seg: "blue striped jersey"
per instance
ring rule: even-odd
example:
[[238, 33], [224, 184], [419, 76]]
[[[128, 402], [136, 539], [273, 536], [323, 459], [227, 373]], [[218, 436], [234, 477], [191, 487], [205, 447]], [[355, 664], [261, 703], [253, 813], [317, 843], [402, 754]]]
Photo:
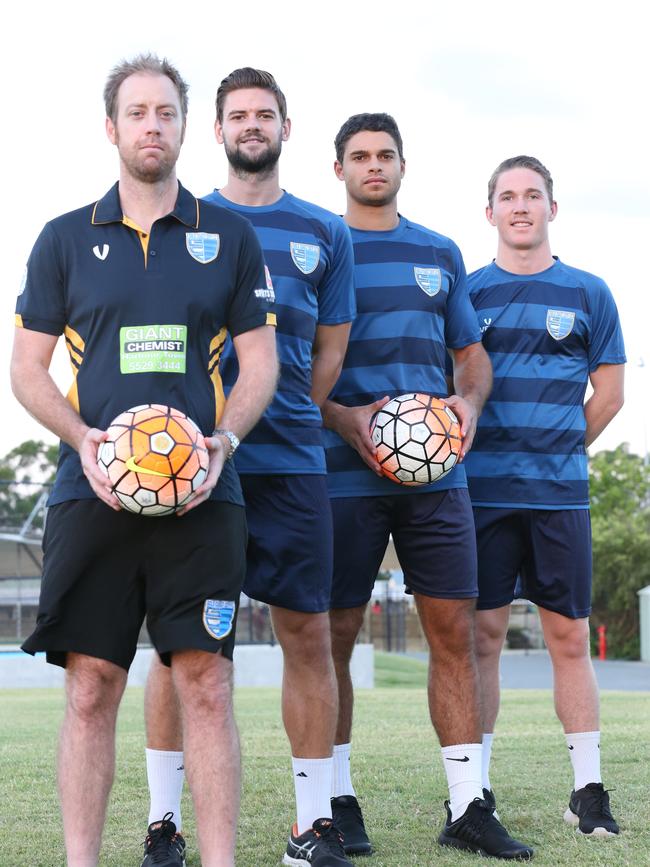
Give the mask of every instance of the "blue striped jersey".
[[[318, 325], [335, 325], [351, 321], [355, 314], [352, 248], [348, 229], [341, 217], [286, 193], [273, 205], [253, 207], [231, 203], [216, 190], [204, 199], [237, 212], [251, 222], [259, 239], [271, 277], [275, 294], [277, 319], [276, 339], [281, 370], [276, 395], [262, 418], [242, 443], [235, 456], [237, 471], [246, 474], [322, 474], [326, 473], [322, 437], [322, 421], [320, 411], [310, 397], [312, 347]], [[229, 393], [237, 377], [238, 367], [232, 342], [228, 340], [221, 363], [225, 393]]]
[[545, 271], [530, 275], [511, 274], [493, 263], [469, 276], [470, 294], [483, 334], [483, 344], [491, 359], [494, 372], [494, 388], [481, 416], [473, 446], [465, 462], [474, 506], [551, 509], [588, 508], [588, 472], [585, 437], [584, 397], [589, 376], [599, 365], [625, 363], [624, 344], [615, 302], [606, 284], [600, 278], [557, 261]]
[[[407, 392], [422, 392], [444, 397], [448, 394], [445, 372], [447, 348], [458, 349], [480, 341], [481, 337], [469, 298], [464, 264], [458, 247], [448, 238], [400, 217], [398, 227], [389, 231], [368, 231], [350, 228], [354, 249], [357, 316], [353, 324], [342, 372], [330, 398], [345, 406], [366, 405], [386, 395], [391, 398]], [[415, 487], [401, 486], [385, 478], [379, 478], [368, 468], [355, 450], [333, 431], [324, 430], [329, 489], [331, 497], [405, 494], [467, 486], [463, 465], [456, 466], [444, 479], [430, 485]]]

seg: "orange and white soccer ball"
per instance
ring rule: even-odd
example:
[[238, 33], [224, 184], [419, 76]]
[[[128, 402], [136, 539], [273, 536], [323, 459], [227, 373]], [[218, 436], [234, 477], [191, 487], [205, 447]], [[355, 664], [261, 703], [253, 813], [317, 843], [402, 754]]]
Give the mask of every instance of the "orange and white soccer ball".
[[370, 434], [376, 449], [376, 456], [384, 476], [399, 484], [413, 486], [432, 483], [446, 476], [456, 464], [462, 445], [459, 423], [454, 413], [438, 398], [423, 393], [408, 393], [394, 398], [374, 415], [370, 424]]
[[98, 465], [110, 479], [113, 491], [123, 507], [129, 511], [148, 516], [169, 515], [187, 504], [196, 490], [206, 478], [209, 458], [202, 433], [195, 423], [182, 412], [164, 405], [151, 404], [133, 407], [117, 416], [108, 428], [109, 439], [102, 443], [98, 451]]

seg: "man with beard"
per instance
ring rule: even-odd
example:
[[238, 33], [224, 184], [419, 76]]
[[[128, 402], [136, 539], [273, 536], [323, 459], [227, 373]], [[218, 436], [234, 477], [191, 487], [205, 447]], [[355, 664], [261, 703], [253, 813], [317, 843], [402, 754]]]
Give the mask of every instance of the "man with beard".
[[[232, 658], [237, 604], [244, 575], [246, 530], [242, 494], [230, 457], [235, 437], [243, 437], [257, 420], [273, 395], [277, 372], [274, 331], [261, 251], [253, 230], [241, 217], [197, 200], [177, 182], [175, 166], [185, 134], [188, 87], [174, 67], [153, 55], [141, 55], [112, 69], [105, 88], [106, 130], [120, 157], [119, 182], [99, 201], [47, 223], [32, 251], [18, 307], [11, 380], [15, 394], [28, 411], [63, 440], [44, 539], [44, 574], [36, 629], [23, 646], [27, 652], [45, 651], [50, 662], [66, 667], [66, 706], [59, 751], [59, 785], [68, 867], [96, 866], [114, 768], [116, 715], [145, 614], [152, 643], [170, 671], [182, 709], [187, 748], [187, 772], [195, 804], [202, 864], [211, 867], [233, 865], [240, 778], [237, 736], [232, 710]], [[211, 455], [207, 478], [179, 515], [148, 520], [122, 510], [96, 460], [110, 420], [128, 407], [152, 403], [175, 406], [198, 422]], [[186, 336], [176, 349], [178, 367], [170, 373], [168, 357], [150, 355], [137, 371], [122, 362], [123, 332], [134, 325], [158, 328], [161, 322], [174, 323]], [[214, 354], [215, 341], [228, 329], [239, 361], [239, 377], [225, 405]], [[57, 339], [64, 332], [75, 379], [66, 400], [54, 383], [48, 370]], [[223, 628], [209, 627], [204, 614], [215, 606], [222, 612]]]
[[[441, 396], [459, 418], [463, 440], [461, 458], [470, 450], [479, 414], [491, 387], [491, 368], [469, 298], [463, 259], [454, 241], [401, 217], [396, 199], [405, 170], [402, 141], [395, 119], [385, 114], [363, 114], [350, 117], [337, 134], [335, 172], [347, 188], [346, 220], [353, 239], [358, 314], [353, 324], [342, 374], [324, 408], [328, 477], [334, 522], [334, 572], [330, 619], [339, 697], [333, 813], [344, 833], [346, 852], [362, 854], [371, 850], [350, 774], [353, 692], [350, 674], [350, 658], [391, 533], [408, 592], [413, 594], [430, 653], [428, 697], [431, 719], [439, 739], [449, 788], [446, 822], [438, 840], [441, 844], [505, 859], [530, 859], [533, 850], [510, 837], [484, 796], [481, 784], [481, 721], [473, 634], [477, 585], [474, 526], [463, 465], [457, 465], [444, 479], [417, 488], [402, 487], [382, 477], [368, 428], [373, 414], [391, 398], [413, 391]], [[448, 350], [453, 360], [454, 396], [448, 396], [445, 367]]]
[[[297, 816], [284, 857], [285, 865], [349, 865], [331, 819], [332, 754], [337, 708], [337, 688], [331, 654], [328, 612], [331, 587], [332, 530], [319, 409], [339, 375], [355, 310], [351, 241], [341, 218], [283, 191], [279, 184], [279, 156], [291, 129], [284, 96], [271, 74], [248, 67], [235, 70], [222, 81], [217, 93], [215, 133], [229, 161], [227, 185], [205, 198], [249, 219], [257, 232], [271, 275], [278, 310], [278, 346], [281, 368], [277, 394], [265, 414], [238, 451], [235, 460], [244, 492], [249, 535], [245, 591], [249, 597], [270, 604], [272, 621], [284, 656], [282, 715], [292, 751]], [[150, 673], [146, 698], [148, 774], [151, 794], [150, 823], [172, 812], [179, 826], [182, 782], [182, 735], [170, 675], [156, 660]], [[237, 379], [237, 360], [230, 344], [225, 348], [222, 366], [226, 391]], [[165, 864], [181, 864], [170, 858]]]

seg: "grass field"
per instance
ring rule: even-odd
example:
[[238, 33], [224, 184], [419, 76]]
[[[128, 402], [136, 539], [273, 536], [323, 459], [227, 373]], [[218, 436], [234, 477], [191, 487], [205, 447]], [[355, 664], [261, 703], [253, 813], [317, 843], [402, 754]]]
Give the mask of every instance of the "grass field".
[[[623, 830], [619, 838], [602, 840], [582, 838], [561, 820], [571, 787], [570, 765], [549, 691], [512, 690], [504, 693], [498, 734], [493, 751], [492, 781], [498, 796], [501, 818], [515, 836], [535, 846], [538, 865], [614, 865], [650, 865], [650, 694], [608, 692], [602, 696], [605, 784], [612, 789], [612, 809]], [[406, 867], [413, 865], [472, 865], [476, 857], [440, 849], [435, 842], [442, 822], [446, 787], [436, 739], [429, 723], [425, 696], [426, 664], [387, 654], [377, 654], [376, 689], [358, 691], [356, 710], [354, 777], [376, 852], [372, 859], [357, 859], [360, 867]], [[2, 802], [0, 813], [0, 867], [61, 867], [64, 859], [54, 773], [57, 732], [64, 702], [60, 690], [3, 690], [0, 694], [0, 755]], [[285, 838], [293, 818], [293, 792], [288, 749], [279, 714], [279, 690], [239, 689], [235, 698], [244, 760], [244, 788], [236, 867], [269, 867], [280, 864]], [[141, 689], [127, 689], [119, 720], [117, 770], [100, 864], [109, 867], [137, 867], [148, 811], [145, 778]], [[191, 803], [187, 795], [184, 804], [184, 828], [189, 847], [188, 867], [199, 867]]]

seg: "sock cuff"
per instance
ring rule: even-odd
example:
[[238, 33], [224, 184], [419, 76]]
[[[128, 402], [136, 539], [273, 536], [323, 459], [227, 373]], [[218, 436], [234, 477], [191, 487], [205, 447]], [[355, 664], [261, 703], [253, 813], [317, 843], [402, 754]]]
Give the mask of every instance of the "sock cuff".
[[173, 758], [178, 760], [183, 758], [183, 751], [175, 751], [159, 750], [153, 749], [146, 747], [145, 750], [146, 755], [154, 757], [159, 757], [168, 756], [170, 759]]
[[600, 740], [601, 734], [599, 730], [597, 731], [583, 732], [569, 733], [565, 733], [566, 740], [570, 739], [574, 741], [587, 740]]
[[334, 744], [333, 749], [334, 755], [339, 754], [348, 754], [351, 750], [351, 743], [344, 744]]
[[326, 767], [332, 764], [333, 759], [332, 756], [323, 758], [297, 758], [292, 756], [292, 763], [294, 767], [298, 766], [303, 767], [311, 767], [315, 769], [322, 767]]
[[450, 745], [445, 747], [441, 747], [441, 751], [444, 756], [460, 752], [482, 752], [482, 743], [471, 743], [469, 744], [462, 744]]

